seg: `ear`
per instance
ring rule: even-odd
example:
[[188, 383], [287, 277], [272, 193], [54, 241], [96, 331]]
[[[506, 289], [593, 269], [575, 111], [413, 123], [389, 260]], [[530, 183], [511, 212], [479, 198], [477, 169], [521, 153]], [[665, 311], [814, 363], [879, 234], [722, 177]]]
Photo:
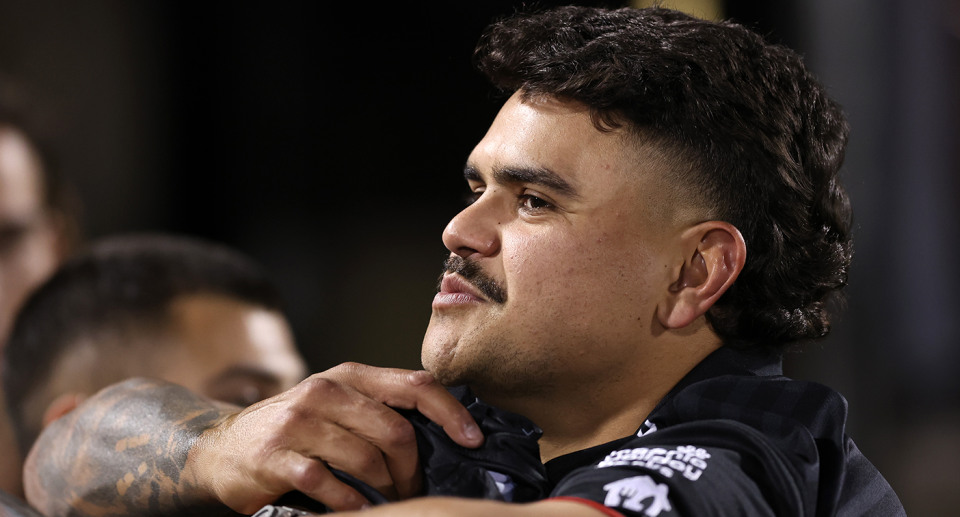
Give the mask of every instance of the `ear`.
[[733, 283], [743, 268], [746, 256], [746, 245], [738, 229], [729, 223], [718, 221], [708, 221], [690, 228], [681, 235], [681, 248], [685, 258], [666, 297], [658, 307], [657, 316], [660, 324], [669, 329], [684, 328], [705, 313]]
[[42, 424], [44, 428], [66, 414], [73, 410], [87, 398], [87, 395], [79, 393], [66, 393], [60, 395], [49, 404], [43, 415]]

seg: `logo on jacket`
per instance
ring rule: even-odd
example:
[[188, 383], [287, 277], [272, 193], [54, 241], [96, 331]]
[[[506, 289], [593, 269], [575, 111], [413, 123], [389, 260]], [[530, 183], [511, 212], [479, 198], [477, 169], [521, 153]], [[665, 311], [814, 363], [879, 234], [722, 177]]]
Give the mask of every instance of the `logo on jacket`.
[[636, 436], [641, 437], [648, 435], [657, 431], [658, 429], [656, 424], [652, 422], [649, 419], [644, 421], [641, 425], [636, 435]]
[[668, 499], [668, 485], [656, 483], [650, 476], [637, 476], [608, 483], [603, 487], [607, 492], [604, 503], [608, 507], [614, 508], [619, 507], [638, 512], [644, 509], [644, 514], [649, 517], [656, 517], [663, 511], [671, 511], [672, 508]]
[[686, 478], [692, 481], [698, 480], [708, 466], [707, 461], [711, 456], [707, 450], [690, 445], [676, 447], [672, 450], [656, 447], [650, 448], [646, 447], [614, 451], [597, 464], [597, 468], [624, 466], [640, 467], [656, 471], [665, 477], [670, 478], [676, 473], [680, 473]]

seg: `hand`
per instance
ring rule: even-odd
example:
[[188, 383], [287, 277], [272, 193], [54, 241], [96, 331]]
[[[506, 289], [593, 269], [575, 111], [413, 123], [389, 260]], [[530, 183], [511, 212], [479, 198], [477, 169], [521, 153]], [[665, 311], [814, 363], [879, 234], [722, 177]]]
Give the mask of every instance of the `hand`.
[[377, 368], [349, 363], [312, 376], [287, 392], [249, 407], [205, 432], [191, 450], [188, 461], [195, 476], [215, 497], [235, 511], [250, 514], [285, 493], [298, 490], [336, 510], [358, 509], [368, 503], [360, 494], [334, 477], [328, 468], [342, 470], [367, 483], [392, 499], [406, 499], [420, 493], [422, 481], [413, 426], [390, 407], [417, 410], [441, 426], [455, 442], [467, 447], [478, 447], [484, 438], [468, 411], [427, 372]]

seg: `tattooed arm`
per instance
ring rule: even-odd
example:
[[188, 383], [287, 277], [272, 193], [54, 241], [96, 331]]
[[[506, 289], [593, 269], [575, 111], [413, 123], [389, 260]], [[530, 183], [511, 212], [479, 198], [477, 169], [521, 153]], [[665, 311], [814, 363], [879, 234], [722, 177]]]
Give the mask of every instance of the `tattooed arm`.
[[46, 429], [29, 455], [24, 476], [28, 500], [47, 516], [180, 515], [230, 515], [229, 508], [248, 515], [285, 493], [298, 490], [337, 510], [359, 509], [366, 502], [361, 495], [329, 473], [328, 466], [347, 472], [393, 498], [406, 498], [419, 494], [421, 483], [414, 431], [408, 421], [388, 407], [414, 408], [444, 427], [448, 434], [459, 444], [475, 448], [483, 438], [466, 409], [427, 373], [345, 364], [309, 378], [289, 391], [244, 409], [208, 401], [180, 387], [158, 381], [135, 379], [107, 388]]
[[111, 516], [116, 515], [228, 515], [230, 510], [202, 491], [194, 472], [186, 468], [189, 451], [204, 431], [241, 409], [206, 400], [179, 386], [146, 379], [132, 379], [105, 389], [47, 428], [32, 449], [25, 468], [27, 500], [45, 515]]

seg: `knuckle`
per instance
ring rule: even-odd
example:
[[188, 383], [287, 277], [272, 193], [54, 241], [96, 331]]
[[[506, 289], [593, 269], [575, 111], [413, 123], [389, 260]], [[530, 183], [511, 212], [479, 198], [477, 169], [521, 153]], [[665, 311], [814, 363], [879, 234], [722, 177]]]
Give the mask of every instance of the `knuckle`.
[[399, 416], [386, 423], [383, 429], [384, 439], [387, 443], [395, 447], [401, 447], [410, 445], [416, 443], [416, 433], [411, 423]]
[[325, 482], [332, 481], [332, 477], [324, 466], [317, 460], [299, 463], [291, 473], [291, 477], [290, 482], [293, 487], [302, 492], [308, 492], [315, 491], [322, 487]]
[[332, 487], [326, 491], [323, 497], [323, 502], [332, 508], [337, 511], [350, 510], [359, 509], [366, 502], [353, 490], [348, 488], [344, 485], [338, 483], [338, 486]]
[[355, 378], [363, 375], [368, 367], [362, 364], [354, 362], [345, 362], [327, 371], [332, 374], [342, 378]]
[[347, 361], [349, 362], [342, 363], [340, 366], [348, 371], [359, 371], [367, 367], [361, 363], [353, 362]]
[[428, 389], [439, 385], [438, 381], [428, 371], [423, 370], [409, 372], [405, 377], [406, 383], [414, 387], [425, 389]]
[[419, 396], [432, 392], [440, 387], [439, 383], [429, 372], [421, 371], [406, 372], [401, 378], [403, 384], [406, 388]]
[[337, 381], [316, 374], [301, 382], [302, 391], [304, 396], [308, 398], [317, 397], [330, 397], [335, 395], [341, 388]]
[[275, 416], [275, 428], [281, 433], [285, 433], [302, 425], [306, 422], [313, 420], [315, 417], [315, 409], [309, 405], [305, 404], [292, 404]]
[[336, 510], [357, 509], [365, 502], [356, 492], [340, 482], [318, 461], [314, 461], [307, 463], [301, 464], [292, 475], [291, 484], [294, 488], [320, 501]]

